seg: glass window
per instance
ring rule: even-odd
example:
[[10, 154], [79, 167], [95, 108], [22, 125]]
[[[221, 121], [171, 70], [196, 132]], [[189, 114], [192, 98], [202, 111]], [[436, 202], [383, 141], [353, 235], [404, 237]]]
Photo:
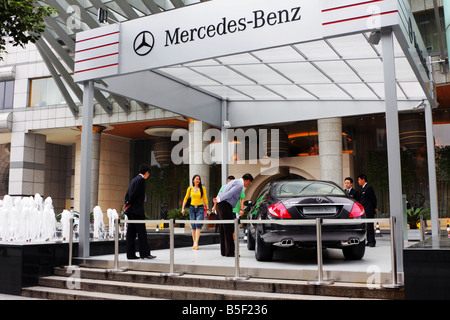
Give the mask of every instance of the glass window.
[[2, 81], [4, 82], [0, 82], [0, 109], [12, 109], [13, 107], [14, 87], [14, 81]]
[[0, 82], [0, 109], [3, 109], [4, 103], [5, 92], [6, 82]]
[[281, 197], [309, 196], [320, 195], [345, 195], [344, 191], [337, 186], [333, 184], [325, 182], [317, 181], [304, 180], [302, 181], [290, 181], [278, 184], [275, 191], [276, 196]]
[[5, 97], [3, 109], [12, 109], [13, 107], [14, 89], [14, 81], [7, 81], [5, 84]]
[[[31, 79], [31, 89], [29, 105], [31, 107], [44, 106], [61, 105], [66, 104], [64, 97], [61, 93], [56, 83], [52, 77], [47, 78]], [[74, 94], [73, 94], [69, 88], [68, 90], [74, 102], [76, 103], [80, 102]], [[62, 79], [65, 86], [68, 88], [63, 79]]]
[[[435, 52], [439, 52], [440, 49], [439, 44], [439, 38], [434, 11], [427, 11], [425, 12], [421, 12], [414, 15], [417, 24], [419, 29], [425, 45], [430, 51]], [[440, 22], [442, 31], [445, 32], [444, 14], [442, 8], [439, 8]], [[446, 46], [446, 40], [445, 36], [442, 36], [443, 45], [445, 50]]]

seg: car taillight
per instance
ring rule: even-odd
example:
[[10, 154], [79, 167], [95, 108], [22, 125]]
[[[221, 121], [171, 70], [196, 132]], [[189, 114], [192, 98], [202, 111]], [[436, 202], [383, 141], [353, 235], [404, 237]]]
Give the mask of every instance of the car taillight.
[[359, 203], [358, 202], [354, 202], [352, 209], [349, 216], [351, 218], [355, 218], [362, 217], [365, 213], [364, 207]]
[[268, 212], [273, 216], [280, 218], [291, 218], [291, 216], [285, 206], [281, 203], [277, 203], [268, 207]]

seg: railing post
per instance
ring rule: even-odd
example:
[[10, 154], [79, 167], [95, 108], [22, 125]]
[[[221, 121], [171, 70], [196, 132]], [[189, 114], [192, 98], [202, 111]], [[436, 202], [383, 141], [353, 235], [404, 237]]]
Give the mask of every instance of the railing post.
[[424, 224], [423, 215], [420, 215], [420, 240], [422, 243], [425, 239], [425, 233]]
[[240, 272], [240, 263], [239, 244], [239, 222], [240, 222], [239, 218], [235, 218], [234, 220], [234, 224], [235, 244], [235, 274], [234, 278], [231, 279], [234, 280], [246, 280], [250, 277], [241, 277]]
[[69, 233], [69, 255], [68, 266], [70, 266], [72, 265], [73, 249], [73, 224], [74, 220], [72, 216], [69, 220], [69, 224], [70, 228]]
[[396, 288], [403, 287], [403, 284], [398, 282], [398, 279], [396, 257], [395, 235], [395, 229], [396, 219], [393, 215], [390, 218], [391, 245], [391, 251], [392, 279], [392, 283], [387, 283], [382, 285], [383, 287], [388, 288]]
[[169, 228], [170, 232], [169, 236], [170, 248], [170, 256], [169, 273], [163, 273], [163, 275], [170, 276], [179, 276], [183, 274], [181, 273], [175, 273], [174, 270], [174, 225], [175, 221], [174, 219], [170, 219], [169, 222]]
[[125, 267], [120, 268], [119, 265], [119, 226], [120, 220], [118, 219], [114, 219], [115, 232], [114, 239], [114, 243], [115, 247], [114, 252], [114, 265], [113, 269], [108, 269], [107, 272], [122, 272], [127, 271], [127, 268]]
[[114, 265], [114, 269], [118, 269], [119, 267], [118, 254], [119, 256], [119, 240], [118, 242], [119, 236], [118, 237], [119, 231], [119, 221], [118, 219], [114, 219], [115, 233], [115, 243], [114, 260], [115, 258]]
[[322, 245], [322, 219], [317, 217], [316, 222], [317, 246], [317, 252], [318, 274], [318, 280], [314, 280], [308, 281], [309, 284], [316, 285], [329, 285], [334, 284], [334, 280], [330, 279], [331, 280], [324, 280], [323, 277], [323, 266]]

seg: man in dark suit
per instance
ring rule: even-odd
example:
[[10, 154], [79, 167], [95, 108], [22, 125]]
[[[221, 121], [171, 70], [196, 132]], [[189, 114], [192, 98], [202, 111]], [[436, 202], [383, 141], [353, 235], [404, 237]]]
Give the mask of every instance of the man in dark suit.
[[359, 191], [354, 188], [353, 187], [353, 179], [350, 177], [346, 177], [344, 181], [345, 192], [350, 196], [354, 198], [357, 201], [359, 201], [360, 197]]
[[[363, 205], [367, 218], [371, 219], [375, 217], [377, 204], [377, 199], [373, 187], [368, 184], [367, 176], [363, 174], [358, 177], [358, 183], [362, 188], [360, 195], [360, 200], [359, 202]], [[375, 236], [374, 227], [373, 223], [367, 223], [367, 242], [366, 246], [375, 247], [376, 243]]]
[[[145, 220], [145, 215], [144, 204], [146, 196], [145, 195], [145, 180], [149, 177], [150, 169], [148, 165], [141, 165], [139, 169], [139, 174], [131, 181], [125, 197], [125, 203], [123, 208], [129, 220]], [[136, 255], [135, 242], [136, 234], [138, 237], [140, 258], [145, 259], [151, 259], [156, 257], [150, 254], [150, 250], [147, 238], [147, 234], [145, 224], [130, 223], [128, 225], [126, 237], [126, 243], [127, 259], [139, 259]]]

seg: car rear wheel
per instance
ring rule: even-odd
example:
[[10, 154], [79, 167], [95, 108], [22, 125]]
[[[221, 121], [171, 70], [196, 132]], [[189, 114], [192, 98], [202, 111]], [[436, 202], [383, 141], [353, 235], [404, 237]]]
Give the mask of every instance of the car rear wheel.
[[273, 258], [273, 246], [270, 244], [266, 244], [262, 239], [259, 232], [257, 231], [256, 231], [255, 252], [255, 256], [257, 261], [271, 261]]
[[365, 242], [363, 241], [358, 244], [342, 248], [345, 259], [350, 260], [360, 260], [364, 257], [365, 251]]

